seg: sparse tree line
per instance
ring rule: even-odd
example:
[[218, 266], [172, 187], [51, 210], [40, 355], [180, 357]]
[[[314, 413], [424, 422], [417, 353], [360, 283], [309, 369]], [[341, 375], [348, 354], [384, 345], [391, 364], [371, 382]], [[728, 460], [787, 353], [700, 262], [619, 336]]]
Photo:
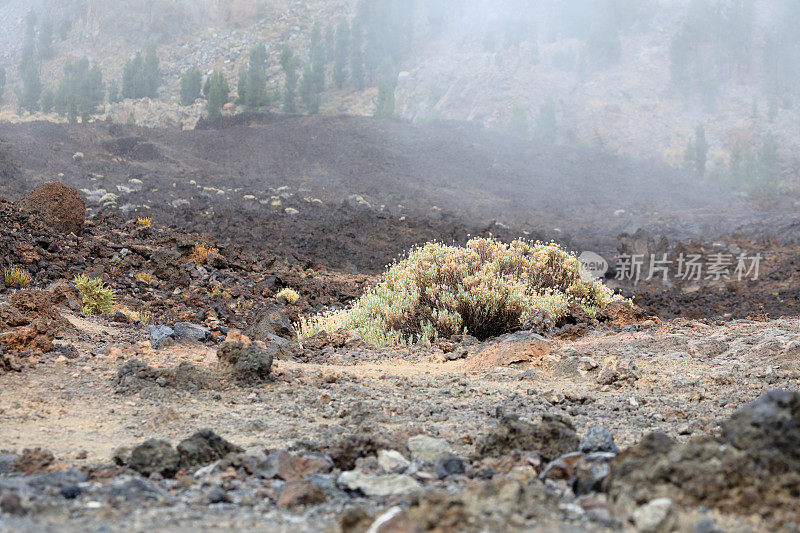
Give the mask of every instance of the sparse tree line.
[[734, 137], [730, 144], [728, 161], [717, 161], [710, 169], [708, 164], [710, 145], [706, 137], [705, 127], [701, 124], [696, 127], [694, 138], [690, 140], [684, 153], [684, 167], [710, 179], [728, 184], [751, 193], [757, 192], [776, 193], [780, 184], [780, 159], [777, 141], [773, 133], [768, 133], [759, 140], [743, 134]]
[[[106, 87], [99, 65], [92, 65], [86, 57], [67, 62], [64, 67], [62, 76], [55, 89], [45, 89], [41, 80], [42, 62], [55, 57], [54, 26], [50, 18], [40, 19], [32, 10], [26, 17], [26, 29], [18, 71], [21, 86], [16, 89], [17, 101], [21, 109], [32, 113], [40, 110], [47, 113], [54, 111], [71, 122], [87, 121], [107, 99], [112, 104], [123, 98], [157, 97], [161, 82], [158, 56], [154, 45], [148, 45], [145, 53], [140, 52], [125, 65], [122, 81], [122, 88], [114, 81]], [[4, 92], [7, 80], [7, 70], [0, 66], [0, 98]], [[70, 26], [65, 20], [58, 28], [58, 39], [65, 40]]]
[[770, 3], [771, 13], [758, 27], [754, 0], [692, 0], [682, 24], [671, 40], [670, 51], [672, 81], [674, 89], [684, 95], [701, 94], [709, 104], [714, 102], [721, 83], [728, 80], [760, 82], [775, 114], [779, 103], [788, 107], [797, 93], [797, 83], [800, 79], [800, 33], [797, 25], [800, 18], [800, 4], [795, 0], [776, 0]]

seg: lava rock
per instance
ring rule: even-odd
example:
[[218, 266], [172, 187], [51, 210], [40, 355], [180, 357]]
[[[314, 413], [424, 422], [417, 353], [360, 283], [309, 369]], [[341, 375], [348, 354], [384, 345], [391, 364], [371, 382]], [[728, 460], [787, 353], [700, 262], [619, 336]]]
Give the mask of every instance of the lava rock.
[[344, 472], [338, 477], [338, 484], [350, 490], [357, 490], [368, 496], [375, 497], [401, 496], [415, 492], [421, 489], [421, 485], [411, 477], [403, 474], [394, 474], [378, 476], [372, 476], [356, 470]]
[[253, 383], [263, 381], [269, 378], [273, 361], [277, 351], [276, 345], [267, 345], [259, 341], [251, 341], [246, 337], [240, 336], [236, 339], [232, 331], [218, 349], [217, 356], [221, 365], [229, 370], [236, 379], [245, 383]]
[[800, 393], [775, 390], [763, 395], [753, 402], [743, 407], [733, 414], [731, 418], [722, 424], [722, 440], [741, 450], [748, 451], [759, 459], [762, 464], [773, 469], [783, 470], [787, 468], [800, 473], [800, 397]]
[[181, 462], [181, 458], [177, 450], [164, 440], [154, 439], [150, 439], [142, 444], [134, 448], [131, 452], [130, 458], [127, 466], [142, 475], [149, 477], [152, 473], [157, 473], [166, 478], [171, 478], [178, 472]]
[[22, 498], [16, 493], [9, 493], [0, 497], [0, 511], [4, 514], [15, 516], [24, 516], [27, 512], [27, 510], [23, 504]]
[[208, 493], [206, 497], [209, 504], [230, 503], [231, 499], [225, 490], [221, 487], [218, 486], [211, 489]]
[[658, 498], [636, 509], [633, 515], [634, 522], [638, 531], [642, 533], [669, 533], [673, 529], [676, 519], [675, 507], [673, 501], [668, 498]]
[[399, 452], [392, 450], [380, 450], [378, 453], [378, 463], [382, 470], [387, 473], [402, 473], [411, 465], [410, 461]]
[[190, 437], [180, 442], [177, 447], [177, 451], [180, 457], [180, 464], [181, 468], [189, 469], [209, 464], [220, 459], [232, 453], [240, 453], [245, 450], [225, 440], [209, 429], [203, 429]]
[[580, 443], [579, 447], [580, 451], [586, 454], [594, 452], [598, 452], [619, 453], [619, 449], [615, 443], [613, 434], [602, 426], [591, 426], [588, 430], [586, 434]]
[[245, 330], [244, 334], [254, 340], [265, 342], [271, 341], [271, 335], [276, 335], [283, 338], [295, 341], [296, 335], [290, 318], [279, 305], [269, 305], [257, 312], [254, 324]]
[[162, 325], [149, 325], [149, 336], [151, 345], [153, 349], [158, 349], [160, 348], [173, 339], [174, 331], [172, 328]]
[[435, 459], [434, 463], [434, 467], [436, 474], [440, 479], [444, 479], [452, 475], [465, 473], [466, 469], [465, 460], [449, 452], [444, 452]]
[[324, 503], [327, 498], [324, 490], [316, 484], [306, 480], [292, 480], [285, 484], [277, 503], [278, 507], [291, 508], [303, 505], [312, 505]]
[[176, 322], [174, 325], [173, 337], [178, 341], [189, 339], [199, 341], [207, 340], [210, 332], [208, 329], [198, 325], [184, 322]]

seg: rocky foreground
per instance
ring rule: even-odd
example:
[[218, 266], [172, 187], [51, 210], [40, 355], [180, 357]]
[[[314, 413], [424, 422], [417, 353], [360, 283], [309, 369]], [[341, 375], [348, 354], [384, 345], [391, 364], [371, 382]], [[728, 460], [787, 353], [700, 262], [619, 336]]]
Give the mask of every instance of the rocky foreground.
[[[460, 336], [405, 348], [374, 348], [344, 330], [298, 342], [291, 322], [319, 305], [346, 305], [371, 281], [369, 277], [331, 272], [313, 264], [253, 256], [243, 249], [218, 244], [203, 258], [197, 257], [198, 237], [108, 216], [84, 222], [81, 203], [61, 202], [55, 210], [48, 199], [73, 194], [51, 186], [17, 204], [0, 201], [0, 267], [19, 267], [30, 274], [30, 283], [0, 288], [0, 531], [171, 531], [225, 529], [268, 531], [410, 532], [415, 531], [795, 531], [800, 523], [800, 393], [800, 319], [714, 322], [679, 319], [668, 322], [618, 310], [597, 321], [575, 315], [546, 338], [524, 331], [486, 340]], [[86, 311], [71, 280], [79, 272], [101, 277], [118, 293], [117, 312], [98, 315]]]
[[[0, 377], [0, 527], [15, 530], [172, 530], [228, 528], [274, 531], [388, 531], [570, 530], [713, 531], [790, 530], [798, 522], [797, 497], [800, 486], [800, 394], [769, 389], [797, 390], [800, 321], [739, 322], [717, 327], [695, 322], [656, 324], [590, 333], [577, 340], [544, 340], [527, 333], [473, 345], [469, 340], [399, 351], [379, 350], [355, 343], [328, 345], [319, 364], [275, 359], [265, 382], [245, 384], [219, 357], [249, 344], [233, 339], [220, 343], [186, 340], [153, 350], [146, 328], [62, 313], [76, 329], [56, 341], [74, 355], [44, 355], [33, 368]], [[251, 351], [272, 360], [269, 344]]]

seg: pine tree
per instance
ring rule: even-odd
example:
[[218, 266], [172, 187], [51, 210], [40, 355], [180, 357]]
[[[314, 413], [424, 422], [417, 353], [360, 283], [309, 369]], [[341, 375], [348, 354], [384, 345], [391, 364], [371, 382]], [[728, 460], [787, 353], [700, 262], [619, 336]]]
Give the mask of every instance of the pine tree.
[[32, 113], [39, 109], [39, 101], [41, 96], [42, 88], [38, 65], [34, 64], [29, 66], [21, 72], [23, 87], [21, 91], [17, 96], [22, 108]]
[[327, 25], [325, 31], [325, 41], [326, 63], [330, 63], [334, 61], [336, 44], [335, 31], [333, 25]]
[[120, 90], [118, 84], [115, 82], [111, 82], [108, 89], [108, 102], [112, 104], [120, 102]]
[[192, 67], [185, 72], [181, 78], [181, 84], [180, 95], [181, 105], [186, 106], [192, 105], [197, 99], [201, 97], [202, 87], [202, 74], [197, 67]]
[[326, 57], [324, 42], [323, 44], [320, 25], [316, 23], [312, 31], [310, 50], [312, 75], [316, 92], [321, 93], [325, 90], [325, 85]]
[[83, 58], [72, 63], [67, 63], [64, 68], [64, 74], [54, 96], [54, 110], [61, 115], [76, 119], [79, 114], [84, 122], [88, 121], [92, 114], [96, 113], [98, 107], [103, 103], [105, 96], [105, 88], [102, 78], [102, 74], [97, 66], [90, 68], [88, 58]]
[[53, 47], [53, 22], [50, 17], [46, 17], [43, 21], [40, 28], [38, 36], [38, 48], [39, 58], [43, 60], [51, 59], [55, 54]]
[[269, 96], [267, 92], [267, 78], [266, 73], [268, 57], [266, 48], [264, 44], [259, 44], [252, 49], [250, 53], [250, 62], [249, 67], [245, 74], [243, 84], [241, 77], [238, 89], [239, 95], [245, 107], [251, 110], [261, 109], [269, 104]]
[[145, 76], [145, 61], [140, 51], [138, 54], [126, 64], [123, 72], [122, 93], [123, 98], [130, 99], [142, 98], [148, 95], [149, 83]]
[[288, 46], [284, 46], [282, 51], [280, 60], [281, 66], [285, 74], [285, 87], [283, 109], [284, 113], [296, 113], [295, 95], [297, 88], [297, 69], [298, 67], [297, 60], [292, 51]]
[[395, 92], [397, 81], [397, 76], [389, 65], [385, 65], [381, 76], [378, 83], [378, 99], [375, 114], [375, 116], [387, 117], [395, 115]]
[[755, 188], [769, 192], [776, 192], [779, 184], [780, 173], [779, 164], [778, 146], [775, 138], [773, 134], [769, 132], [762, 141], [762, 145], [757, 154], [756, 168], [757, 170], [756, 175]]
[[512, 109], [511, 116], [506, 126], [506, 129], [509, 134], [524, 138], [528, 138], [530, 134], [530, 128], [527, 109], [521, 104], [517, 104]]
[[151, 98], [157, 98], [158, 94], [158, 89], [161, 84], [161, 78], [159, 64], [159, 60], [156, 48], [153, 43], [148, 43], [143, 65], [143, 72], [145, 95]]
[[308, 65], [304, 68], [300, 83], [300, 96], [306, 109], [309, 114], [315, 114], [319, 112], [320, 98], [316, 90], [316, 86], [312, 69]]
[[705, 175], [709, 148], [709, 144], [706, 138], [704, 125], [700, 124], [696, 127], [695, 142], [696, 170], [700, 175]]
[[355, 88], [360, 91], [365, 89], [365, 78], [363, 52], [363, 40], [361, 28], [358, 24], [354, 23], [352, 27], [350, 47], [350, 71], [351, 81]]
[[337, 27], [335, 39], [334, 70], [334, 81], [339, 90], [343, 87], [347, 77], [346, 71], [350, 41], [350, 28], [347, 21], [343, 20]]
[[222, 73], [218, 71], [214, 71], [207, 81], [203, 91], [207, 101], [207, 113], [210, 118], [215, 118], [221, 115], [221, 111], [224, 105], [228, 102], [230, 90], [229, 84]]
[[53, 111], [55, 98], [55, 93], [51, 90], [48, 89], [42, 93], [41, 102], [41, 110], [45, 113], [49, 113]]

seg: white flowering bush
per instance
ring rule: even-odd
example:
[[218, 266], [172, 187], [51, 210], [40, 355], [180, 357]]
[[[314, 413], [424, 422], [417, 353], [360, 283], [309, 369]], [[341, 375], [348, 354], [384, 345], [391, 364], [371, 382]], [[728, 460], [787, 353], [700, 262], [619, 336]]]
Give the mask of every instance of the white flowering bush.
[[432, 243], [413, 249], [406, 258], [390, 266], [382, 282], [364, 295], [349, 309], [325, 313], [301, 321], [298, 328], [303, 339], [324, 331], [330, 332], [343, 328], [356, 331], [364, 341], [376, 345], [408, 344], [425, 339], [445, 338], [455, 334], [467, 333], [482, 339], [516, 330], [544, 317], [554, 323], [578, 307], [593, 317], [612, 301], [622, 300], [599, 281], [585, 281], [581, 279], [580, 264], [576, 257], [555, 244], [530, 243], [521, 239], [508, 244], [485, 238], [471, 239], [464, 247]]

